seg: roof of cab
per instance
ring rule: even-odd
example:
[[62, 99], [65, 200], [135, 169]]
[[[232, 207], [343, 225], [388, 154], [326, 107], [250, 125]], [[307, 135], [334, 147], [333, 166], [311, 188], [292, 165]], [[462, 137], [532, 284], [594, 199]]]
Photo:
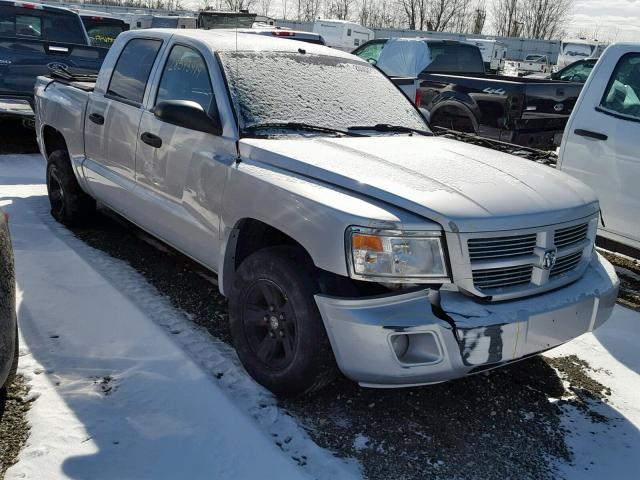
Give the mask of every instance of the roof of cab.
[[26, 2], [10, 0], [0, 0], [0, 5], [5, 6], [12, 6], [18, 8], [22, 8], [34, 10], [54, 11], [62, 13], [70, 13], [72, 14], [77, 13], [67, 8], [60, 7], [51, 5], [31, 2]]
[[168, 29], [159, 28], [155, 29], [133, 30], [119, 35], [126, 38], [131, 37], [148, 37], [179, 38], [190, 39], [201, 42], [213, 51], [221, 52], [230, 51], [250, 51], [297, 52], [301, 49], [310, 54], [338, 57], [364, 61], [348, 53], [328, 47], [287, 39], [237, 32], [233, 29], [217, 30], [183, 29]]

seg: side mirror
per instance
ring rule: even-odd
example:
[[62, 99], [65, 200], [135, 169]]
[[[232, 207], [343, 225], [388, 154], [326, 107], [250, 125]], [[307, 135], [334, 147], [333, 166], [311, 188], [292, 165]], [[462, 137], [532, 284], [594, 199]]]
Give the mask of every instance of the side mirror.
[[160, 120], [178, 126], [197, 131], [218, 135], [222, 135], [222, 127], [218, 115], [210, 115], [196, 102], [184, 100], [171, 100], [158, 103], [153, 110], [154, 115]]
[[560, 77], [558, 73], [556, 72], [552, 72], [550, 76], [550, 79], [553, 80], [560, 80]]

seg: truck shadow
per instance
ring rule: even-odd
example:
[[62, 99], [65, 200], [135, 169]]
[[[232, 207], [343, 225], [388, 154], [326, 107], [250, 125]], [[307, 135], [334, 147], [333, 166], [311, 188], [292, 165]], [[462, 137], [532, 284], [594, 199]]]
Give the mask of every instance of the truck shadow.
[[[591, 431], [600, 431], [601, 442], [636, 448], [640, 445], [640, 431], [610, 404], [597, 386], [585, 382], [542, 357], [535, 357], [501, 369], [441, 384], [418, 388], [395, 390], [366, 390], [343, 378], [315, 395], [299, 399], [278, 399], [278, 406], [297, 419], [316, 443], [342, 457], [355, 457], [360, 461], [365, 475], [370, 479], [413, 478], [554, 478], [560, 476], [557, 465], [569, 465], [577, 461], [569, 445], [573, 435], [589, 436]], [[230, 343], [226, 304], [209, 276], [190, 260], [153, 240], [117, 216], [99, 214], [91, 228], [73, 230], [75, 236], [91, 246], [128, 263], [176, 307], [185, 311], [196, 324], [203, 326], [215, 337]], [[111, 439], [94, 437], [98, 450], [95, 454], [66, 460], [64, 470], [71, 478], [81, 478], [88, 465], [98, 465], [118, 458]], [[78, 394], [67, 399], [68, 405], [84, 425], [90, 437], [96, 422], [113, 422], [113, 418], [96, 418], [95, 399]], [[48, 215], [46, 203], [40, 196], [14, 202], [31, 202], [40, 215]], [[89, 374], [92, 370], [91, 358], [73, 360]], [[125, 368], [125, 359], [113, 358], [114, 369]], [[24, 340], [28, 344], [44, 341], [27, 335]], [[275, 442], [286, 451], [286, 439], [274, 438]], [[77, 375], [77, 371], [59, 371], [61, 377]], [[585, 421], [571, 424], [573, 415], [580, 415]], [[46, 370], [48, 357], [38, 358]], [[24, 291], [25, 302], [34, 293]], [[306, 459], [292, 457], [303, 466]], [[232, 398], [235, 392], [230, 387], [227, 392]], [[591, 468], [578, 463], [575, 468]]]

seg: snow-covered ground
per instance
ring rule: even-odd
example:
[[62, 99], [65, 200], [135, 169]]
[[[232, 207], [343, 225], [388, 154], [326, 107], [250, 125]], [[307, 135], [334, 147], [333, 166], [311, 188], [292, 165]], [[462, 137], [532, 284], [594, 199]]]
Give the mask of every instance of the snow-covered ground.
[[[20, 372], [27, 378], [34, 400], [28, 419], [32, 430], [27, 445], [5, 478], [175, 479], [358, 478], [362, 472], [355, 461], [344, 461], [317, 446], [294, 419], [282, 411], [274, 398], [245, 374], [231, 348], [196, 327], [128, 265], [88, 246], [49, 218], [43, 163], [38, 155], [0, 155], [0, 205], [9, 213], [16, 260], [21, 338]], [[566, 439], [574, 454], [573, 465], [561, 464], [557, 466], [567, 478], [637, 479], [640, 466], [640, 313], [617, 306], [613, 317], [604, 327], [550, 352], [548, 356], [576, 355], [590, 364], [589, 375], [613, 391], [598, 407], [609, 423], [595, 423], [574, 407], [563, 406], [562, 422], [573, 432]], [[355, 450], [367, 447], [367, 436], [359, 436], [354, 441]]]
[[[16, 263], [21, 351], [19, 372], [27, 378], [34, 400], [28, 418], [32, 433], [16, 465], [9, 470], [5, 478], [161, 479], [238, 478], [347, 478], [358, 472], [357, 466], [336, 459], [315, 445], [293, 419], [279, 411], [272, 396], [243, 373], [230, 349], [194, 327], [124, 264], [88, 247], [49, 218], [43, 164], [38, 156], [0, 156], [0, 204], [9, 214]], [[91, 266], [99, 261], [113, 275], [104, 277]], [[231, 398], [221, 384], [233, 383]], [[214, 372], [223, 378], [216, 382]]]

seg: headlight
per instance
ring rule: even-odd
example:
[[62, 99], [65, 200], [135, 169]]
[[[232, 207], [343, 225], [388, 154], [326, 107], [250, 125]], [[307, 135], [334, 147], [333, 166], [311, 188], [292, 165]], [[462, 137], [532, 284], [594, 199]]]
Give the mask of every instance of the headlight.
[[440, 232], [414, 231], [379, 230], [360, 227], [350, 227], [347, 231], [347, 252], [351, 278], [376, 281], [398, 283], [422, 283], [426, 280], [433, 281], [446, 280], [448, 276]]

